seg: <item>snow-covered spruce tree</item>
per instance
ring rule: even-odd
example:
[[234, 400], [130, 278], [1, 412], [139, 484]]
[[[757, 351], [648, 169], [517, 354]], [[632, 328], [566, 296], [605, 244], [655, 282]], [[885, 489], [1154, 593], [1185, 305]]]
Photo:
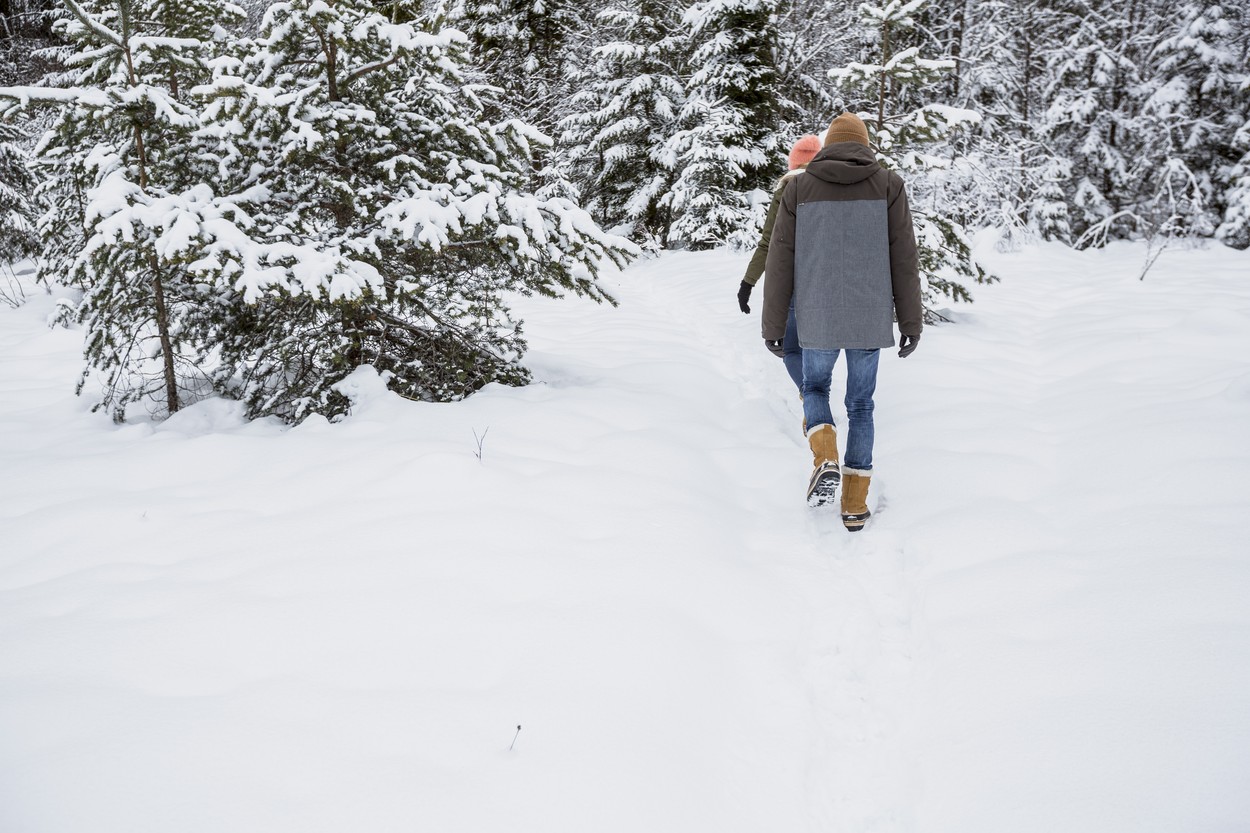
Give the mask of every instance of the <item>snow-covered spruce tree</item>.
[[[1027, 226], [1044, 239], [1071, 243], [1071, 226], [1069, 220], [1069, 209], [1063, 185], [1071, 179], [1070, 165], [1064, 160], [1047, 153], [1043, 146], [1034, 145], [1022, 154], [1022, 184], [1034, 180], [1036, 187], [1030, 190], [1021, 189], [1019, 203], [1024, 207]], [[1029, 164], [1040, 157], [1042, 165], [1034, 166]]]
[[778, 0], [710, 0], [695, 3], [685, 11], [684, 22], [690, 29], [693, 73], [688, 80], [685, 102], [678, 117], [682, 128], [672, 136], [665, 149], [674, 160], [678, 175], [665, 205], [675, 217], [669, 235], [670, 243], [700, 249], [728, 243], [746, 246], [756, 242], [761, 213], [767, 202], [767, 191], [784, 169], [778, 127], [785, 102], [778, 97], [775, 60], [779, 39], [776, 23]]
[[590, 18], [595, 14], [588, 0], [452, 0], [446, 24], [469, 35], [471, 57], [465, 63], [466, 79], [495, 87], [502, 92], [484, 98], [486, 118], [499, 125], [510, 120], [538, 129], [525, 131], [529, 145], [526, 151], [532, 158], [529, 186], [539, 195], [576, 197], [576, 186], [570, 182], [553, 139], [563, 118], [570, 113], [570, 99], [578, 88], [572, 81], [589, 58]]
[[32, 197], [34, 179], [27, 166], [29, 154], [25, 147], [26, 139], [14, 125], [0, 121], [0, 264], [36, 254], [39, 248], [36, 230], [36, 211]]
[[[1246, 88], [1250, 82], [1246, 46], [1250, 14], [1243, 3], [1208, 1], [1182, 4], [1172, 35], [1161, 42], [1152, 53], [1154, 65], [1142, 116], [1153, 140], [1145, 148], [1154, 157], [1148, 171], [1153, 185], [1150, 201], [1143, 212], [1155, 225], [1166, 223], [1172, 233], [1209, 236], [1217, 226], [1223, 226], [1230, 206], [1235, 206], [1238, 200], [1229, 201], [1230, 185], [1236, 182], [1235, 167], [1247, 148], [1237, 148], [1238, 136], [1250, 119], [1250, 100]], [[1226, 226], [1220, 238], [1228, 240]]]
[[0, 0], [0, 86], [13, 86], [31, 84], [39, 79], [48, 63], [43, 51], [55, 42], [51, 30], [52, 16], [47, 13], [57, 4], [50, 0]]
[[448, 23], [469, 36], [477, 70], [481, 71], [486, 82], [503, 90], [503, 95], [491, 102], [499, 111], [487, 113], [497, 119], [519, 118], [549, 134], [553, 132], [569, 92], [568, 74], [575, 66], [577, 39], [586, 28], [585, 19], [594, 13], [586, 0], [456, 0], [449, 12]]
[[[1227, 182], [1222, 199], [1224, 210], [1221, 223], [1216, 230], [1216, 237], [1231, 247], [1239, 249], [1250, 249], [1250, 119], [1233, 137], [1233, 148], [1242, 154], [1238, 162], [1230, 167], [1226, 176]], [[1243, 85], [1243, 94], [1250, 96], [1250, 80]]]
[[215, 0], [95, 0], [86, 3], [64, 0], [69, 13], [58, 22], [59, 33], [73, 45], [66, 59], [74, 84], [68, 88], [29, 87], [0, 90], [0, 99], [55, 107], [55, 120], [34, 151], [37, 176], [41, 177], [40, 195], [47, 208], [40, 222], [45, 251], [41, 278], [80, 288], [84, 294], [73, 315], [85, 326], [85, 368], [78, 392], [98, 370], [104, 385], [96, 408], [106, 407], [120, 421], [130, 403], [151, 398], [169, 414], [185, 404], [184, 381], [195, 378], [202, 350], [191, 338], [194, 320], [206, 303], [201, 285], [188, 273], [181, 249], [197, 214], [188, 207], [188, 193], [212, 174], [191, 140], [199, 119], [186, 99], [187, 88], [207, 78], [206, 44], [238, 12], [234, 6]]
[[828, 67], [842, 64], [854, 57], [850, 52], [857, 45], [851, 32], [855, 28], [856, 10], [852, 4], [830, 3], [825, 0], [789, 0], [778, 6], [778, 47], [776, 61], [777, 87], [792, 103], [780, 110], [780, 149], [787, 149], [800, 135], [817, 133], [845, 108], [845, 102], [827, 83], [826, 72]]
[[[1006, 135], [1014, 151], [1009, 176], [1016, 182], [1015, 195], [1006, 199], [1008, 210], [1016, 212], [1027, 228], [1044, 239], [1071, 243], [1072, 233], [1065, 187], [1072, 177], [1071, 161], [1044, 137], [1038, 126], [1045, 111], [1049, 84], [1047, 69], [1052, 47], [1061, 41], [1069, 25], [1068, 15], [1058, 4], [1029, 2], [1004, 8], [1001, 26], [1007, 48], [1003, 53], [984, 55], [984, 70], [972, 69], [971, 73], [985, 89], [1006, 88], [1006, 95], [997, 97], [1005, 114], [997, 119], [1000, 129], [997, 135]], [[996, 70], [1001, 74], [996, 85], [993, 75]], [[979, 107], [993, 106], [982, 102]]]
[[952, 216], [967, 228], [995, 227], [1000, 233], [999, 245], [1009, 247], [1019, 238], [1037, 235], [1066, 238], [1066, 204], [1058, 181], [1065, 179], [1066, 166], [1035, 135], [1029, 120], [1041, 99], [1047, 44], [1053, 42], [1058, 17], [1051, 7], [1032, 2], [1012, 3], [976, 3], [971, 0], [934, 0], [912, 13], [917, 24], [908, 32], [908, 45], [920, 46], [922, 53], [947, 55], [955, 66], [948, 72], [940, 73], [926, 93], [930, 98], [978, 113], [982, 118], [949, 136], [951, 160], [948, 169], [935, 178], [935, 198], [956, 213]]
[[871, 105], [871, 111], [860, 113], [869, 129], [870, 138], [884, 164], [906, 174], [917, 235], [921, 271], [927, 281], [926, 305], [931, 309], [939, 294], [955, 300], [972, 300], [963, 280], [983, 283], [993, 280], [973, 258], [966, 231], [956, 219], [960, 212], [941, 204], [930, 176], [949, 165], [949, 146], [940, 146], [955, 130], [980, 120], [977, 112], [925, 100], [942, 74], [952, 70], [954, 61], [921, 58], [917, 45], [901, 48], [914, 24], [912, 17], [928, 0], [892, 1], [883, 5], [861, 4], [862, 21], [879, 49], [879, 59], [872, 63], [854, 63], [828, 72], [835, 84], [849, 95]]
[[[1212, 87], [1217, 76], [1225, 105], [1222, 135], [1229, 137], [1219, 143], [1213, 175], [1216, 192], [1215, 205], [1221, 219], [1214, 235], [1227, 245], [1240, 249], [1250, 248], [1250, 9], [1243, 3], [1212, 1], [1206, 4], [1207, 10], [1203, 17], [1219, 27], [1217, 42], [1218, 57], [1207, 50], [1207, 64], [1213, 67], [1210, 76]], [[1206, 83], [1198, 89], [1205, 96], [1210, 94]]]
[[249, 413], [297, 421], [314, 412], [335, 418], [350, 405], [335, 386], [356, 368], [370, 364], [385, 374], [390, 388], [411, 399], [459, 399], [491, 382], [520, 383], [529, 378], [520, 361], [525, 342], [505, 303], [505, 293], [579, 294], [606, 299], [595, 280], [601, 262], [622, 259], [633, 251], [627, 242], [602, 233], [587, 213], [565, 199], [539, 199], [521, 189], [530, 165], [518, 122], [496, 129], [484, 121], [484, 103], [461, 76], [466, 38], [430, 19], [394, 24], [365, 0], [295, 0], [271, 5], [255, 41], [240, 42], [237, 55], [217, 61], [214, 81], [196, 92], [208, 100], [205, 132], [217, 143], [220, 221], [204, 225], [204, 253], [193, 269], [231, 295], [215, 325], [222, 334], [218, 386], [245, 401]]
[[1159, 40], [1158, 16], [1142, 16], [1143, 2], [1120, 4], [1099, 1], [1093, 4], [1062, 3], [1062, 40], [1049, 50], [1047, 72], [1049, 83], [1046, 107], [1039, 120], [1038, 135], [1067, 165], [1071, 178], [1063, 185], [1072, 233], [1078, 246], [1102, 243], [1108, 238], [1133, 236], [1141, 225], [1138, 210], [1146, 196], [1148, 131], [1140, 116], [1149, 71], [1144, 62], [1150, 47]]
[[685, 93], [682, 72], [688, 44], [678, 13], [670, 2], [641, 0], [607, 9], [598, 16], [599, 30], [606, 41], [594, 51], [590, 64], [577, 78], [580, 90], [571, 101], [572, 113], [560, 124], [560, 147], [564, 165], [577, 188], [583, 204], [601, 224], [655, 247], [668, 237], [673, 215], [664, 201], [675, 180], [675, 161], [665, 148], [675, 132]]
[[1236, 118], [1240, 63], [1230, 50], [1232, 30], [1218, 3], [1188, 3], [1179, 8], [1180, 20], [1171, 33], [1148, 52], [1138, 50], [1140, 85], [1132, 94], [1133, 165], [1130, 176], [1137, 186], [1135, 203], [1121, 207], [1122, 213], [1133, 221], [1132, 233], [1149, 237], [1210, 236], [1219, 222], [1217, 170], [1226, 166], [1224, 155], [1239, 124]]

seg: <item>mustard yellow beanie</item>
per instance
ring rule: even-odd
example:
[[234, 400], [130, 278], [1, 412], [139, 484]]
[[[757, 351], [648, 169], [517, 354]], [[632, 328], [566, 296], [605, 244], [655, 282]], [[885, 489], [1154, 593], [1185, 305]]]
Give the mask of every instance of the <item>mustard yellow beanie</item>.
[[825, 146], [833, 143], [852, 141], [868, 146], [869, 140], [867, 129], [863, 121], [855, 114], [845, 111], [833, 120], [826, 134], [824, 141]]

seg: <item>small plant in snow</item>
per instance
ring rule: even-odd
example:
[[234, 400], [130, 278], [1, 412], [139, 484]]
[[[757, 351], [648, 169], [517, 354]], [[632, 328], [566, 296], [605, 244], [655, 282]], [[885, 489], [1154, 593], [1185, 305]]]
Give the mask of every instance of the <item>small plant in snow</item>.
[[0, 262], [0, 278], [4, 279], [0, 289], [0, 303], [15, 309], [24, 304], [27, 298], [25, 287], [14, 271], [11, 264]]

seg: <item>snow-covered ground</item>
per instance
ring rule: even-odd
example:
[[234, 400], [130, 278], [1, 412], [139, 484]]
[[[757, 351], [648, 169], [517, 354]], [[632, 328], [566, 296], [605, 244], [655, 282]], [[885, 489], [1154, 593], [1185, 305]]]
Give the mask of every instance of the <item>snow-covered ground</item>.
[[733, 299], [746, 258], [725, 253], [676, 254], [635, 265], [610, 281], [621, 308], [532, 299], [523, 303], [536, 383], [524, 389], [493, 387], [459, 405], [413, 404], [386, 393], [366, 372], [352, 378], [359, 404], [343, 424], [243, 424], [231, 403], [202, 402], [162, 424], [114, 425], [73, 397], [81, 334], [46, 328], [52, 297], [0, 312], [0, 825], [2, 833], [386, 833], [404, 831], [1086, 833], [1242, 833], [1250, 829], [1250, 254], [1222, 250], [1166, 252], [1142, 282], [1143, 248], [1125, 245], [1086, 254], [1050, 246], [986, 258], [1004, 279], [955, 312], [956, 324], [928, 330], [911, 359], [883, 358], [877, 399], [876, 516], [863, 534], [845, 533], [835, 512], [807, 510], [801, 498], [809, 464], [796, 392]]

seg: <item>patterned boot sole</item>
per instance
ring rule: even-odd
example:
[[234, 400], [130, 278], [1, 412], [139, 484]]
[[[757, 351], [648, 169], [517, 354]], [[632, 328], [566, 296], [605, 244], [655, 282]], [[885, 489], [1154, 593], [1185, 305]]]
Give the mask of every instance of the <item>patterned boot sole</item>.
[[809, 507], [819, 507], [835, 501], [841, 478], [840, 470], [836, 464], [826, 463], [814, 472], [810, 481], [807, 493], [807, 500]]

